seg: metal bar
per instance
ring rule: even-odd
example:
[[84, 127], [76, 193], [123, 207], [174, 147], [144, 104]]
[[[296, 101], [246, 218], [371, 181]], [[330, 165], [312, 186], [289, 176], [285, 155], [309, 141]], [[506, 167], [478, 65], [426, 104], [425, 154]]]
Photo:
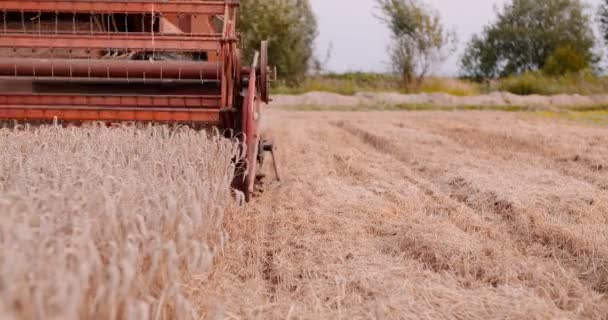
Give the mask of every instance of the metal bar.
[[88, 1], [86, 0], [62, 1], [26, 0], [2, 0], [0, 3], [0, 10], [10, 11], [43, 12], [98, 13], [149, 13], [153, 12], [170, 13], [183, 13], [209, 15], [220, 15], [224, 13], [225, 5], [233, 6], [238, 6], [238, 1], [161, 1], [157, 0], [149, 1], [105, 0]]
[[160, 79], [167, 80], [171, 79], [188, 80], [218, 80], [218, 71], [222, 67], [222, 63], [202, 61], [198, 62], [190, 61], [150, 61], [116, 60], [78, 59], [47, 59], [25, 58], [0, 58], [0, 76], [29, 77], [68, 77], [126, 79]]
[[160, 35], [150, 34], [143, 35], [125, 34], [116, 34], [101, 33], [99, 34], [44, 34], [40, 35], [36, 34], [0, 34], [0, 47], [11, 48], [36, 48], [59, 49], [97, 49], [118, 48], [138, 50], [148, 50], [203, 51], [220, 51], [222, 41], [236, 41], [236, 39], [222, 39], [221, 35], [213, 36]]
[[[114, 84], [120, 85], [135, 84], [142, 84], [161, 85], [165, 84], [178, 85], [201, 85], [201, 79], [179, 79], [139, 78], [125, 78], [77, 77], [67, 78], [63, 77], [41, 76], [21, 76], [15, 77], [14, 75], [8, 76], [4, 76], [0, 75], [0, 81], [9, 81], [13, 82], [18, 81], [33, 81], [47, 83], [78, 84], [89, 84], [93, 83], [102, 85], [107, 84], [109, 85]], [[220, 80], [205, 79], [203, 83], [219, 83]]]
[[74, 106], [85, 106], [110, 107], [147, 108], [151, 107], [170, 108], [209, 108], [220, 109], [221, 96], [148, 96], [144, 95], [140, 96], [135, 95], [131, 96], [107, 95], [47, 94], [10, 94], [0, 93], [0, 109], [6, 106], [18, 105], [21, 106], [51, 106], [55, 107]]
[[191, 109], [143, 108], [110, 108], [83, 106], [81, 107], [71, 107], [51, 108], [44, 106], [4, 106], [0, 108], [0, 119], [11, 120], [25, 120], [30, 121], [34, 120], [49, 121], [56, 119], [60, 121], [134, 121], [199, 123], [213, 125], [218, 125], [220, 120], [220, 110]]

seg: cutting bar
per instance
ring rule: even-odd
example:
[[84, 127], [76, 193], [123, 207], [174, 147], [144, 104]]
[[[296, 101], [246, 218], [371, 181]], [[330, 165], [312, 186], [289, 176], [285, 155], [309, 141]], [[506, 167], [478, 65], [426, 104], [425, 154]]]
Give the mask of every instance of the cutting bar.
[[159, 61], [125, 60], [76, 59], [44, 59], [22, 58], [0, 58], [0, 76], [29, 77], [69, 77], [78, 78], [149, 79], [203, 80], [219, 80], [221, 76], [222, 63], [205, 61]]

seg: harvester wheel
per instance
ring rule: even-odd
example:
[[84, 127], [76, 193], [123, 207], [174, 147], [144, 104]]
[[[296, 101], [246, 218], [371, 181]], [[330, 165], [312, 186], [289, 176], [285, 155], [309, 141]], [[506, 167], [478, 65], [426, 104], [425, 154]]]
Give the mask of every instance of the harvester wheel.
[[261, 100], [267, 104], [270, 100], [269, 96], [270, 88], [269, 69], [268, 60], [269, 62], [268, 55], [268, 41], [261, 41], [260, 60], [260, 66], [259, 64], [260, 72], [260, 92]]
[[[268, 56], [268, 42], [264, 40], [261, 44], [261, 51], [255, 55], [255, 58], [247, 80], [247, 88], [243, 96], [240, 119], [242, 133], [245, 151], [245, 158], [242, 164], [242, 185], [238, 188], [244, 193], [246, 201], [250, 201], [260, 183], [263, 176], [260, 172], [262, 165], [261, 161], [264, 157], [260, 154], [271, 152], [274, 160], [274, 154], [272, 144], [262, 140], [259, 128], [261, 120], [261, 116], [260, 103], [269, 101], [269, 77]], [[278, 180], [278, 170], [275, 163], [275, 172]]]
[[242, 110], [242, 121], [246, 152], [245, 157], [246, 170], [245, 175], [243, 192], [244, 192], [246, 201], [250, 201], [255, 191], [256, 178], [258, 166], [259, 136], [258, 130], [259, 116], [256, 108], [259, 101], [256, 78], [256, 71], [254, 67], [251, 71], [249, 78], [247, 93], [244, 99]]

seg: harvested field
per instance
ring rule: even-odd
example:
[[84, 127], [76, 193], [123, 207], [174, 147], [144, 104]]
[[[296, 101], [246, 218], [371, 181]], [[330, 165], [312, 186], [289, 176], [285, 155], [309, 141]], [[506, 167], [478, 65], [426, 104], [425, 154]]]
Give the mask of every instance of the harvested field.
[[278, 146], [284, 180], [281, 185], [268, 184], [266, 192], [245, 208], [233, 208], [227, 191], [234, 145], [186, 130], [170, 136], [162, 127], [137, 133], [131, 129], [76, 128], [35, 131], [0, 131], [0, 315], [8, 319], [57, 318], [98, 318], [217, 319], [608, 319], [608, 128], [523, 113], [485, 112], [296, 112], [274, 110], [266, 117]]
[[586, 95], [576, 95], [562, 94], [550, 96], [530, 95], [517, 95], [507, 92], [493, 92], [489, 94], [470, 96], [456, 96], [444, 93], [403, 94], [387, 92], [362, 92], [351, 95], [344, 95], [328, 92], [310, 92], [300, 95], [274, 95], [272, 104], [279, 107], [300, 110], [325, 110], [329, 109], [340, 110], [377, 110], [381, 109], [388, 110], [439, 110], [448, 111], [456, 109], [473, 110], [500, 110], [504, 111], [515, 110], [576, 110], [595, 109], [602, 110], [608, 103], [608, 95], [604, 94]]
[[218, 259], [211, 280], [200, 288], [214, 299], [201, 299], [200, 304], [210, 318], [251, 319], [608, 319], [608, 166], [608, 129], [517, 113], [487, 112], [434, 112], [323, 113], [275, 111], [270, 117], [286, 180], [280, 188], [272, 187], [244, 213], [229, 214], [225, 223], [230, 239], [223, 255]]

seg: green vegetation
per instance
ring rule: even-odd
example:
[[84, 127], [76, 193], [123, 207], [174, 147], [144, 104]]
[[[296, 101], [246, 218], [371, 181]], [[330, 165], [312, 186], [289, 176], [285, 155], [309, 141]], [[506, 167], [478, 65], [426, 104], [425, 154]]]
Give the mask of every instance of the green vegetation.
[[[380, 17], [388, 26], [392, 41], [388, 53], [393, 69], [391, 74], [353, 72], [342, 74], [323, 74], [319, 62], [313, 57], [313, 44], [317, 34], [317, 23], [308, 0], [243, 0], [239, 23], [242, 33], [243, 55], [247, 62], [259, 46], [259, 42], [264, 39], [270, 40], [270, 62], [278, 67], [279, 82], [274, 84], [274, 94], [300, 94], [312, 91], [320, 91], [351, 95], [360, 92], [443, 93], [459, 96], [469, 96], [501, 91], [522, 95], [578, 94], [583, 95], [608, 93], [608, 78], [597, 74], [598, 58], [592, 51], [596, 42], [592, 29], [592, 19], [586, 13], [582, 0], [509, 0], [498, 13], [497, 20], [470, 41], [461, 60], [462, 79], [435, 77], [427, 77], [428, 71], [443, 61], [454, 50], [455, 34], [443, 25], [437, 12], [420, 0], [377, 0]], [[604, 0], [598, 15], [602, 37], [608, 45], [608, 0]]]
[[581, 50], [570, 45], [558, 47], [547, 59], [543, 68], [544, 73], [550, 76], [563, 76], [563, 75], [580, 73], [584, 70], [589, 69], [590, 65], [590, 61]]
[[474, 105], [454, 107], [449, 107], [427, 104], [398, 104], [396, 105], [382, 105], [338, 106], [330, 106], [308, 105], [304, 105], [292, 107], [283, 107], [283, 109], [298, 111], [337, 111], [341, 112], [364, 111], [459, 111], [481, 111], [485, 110], [492, 111], [501, 111], [510, 112], [527, 111], [531, 109], [519, 106], [482, 106]]
[[597, 76], [590, 72], [571, 73], [559, 76], [548, 76], [540, 72], [531, 72], [518, 76], [513, 76], [501, 79], [493, 90], [505, 91], [521, 95], [529, 95], [534, 94], [545, 95], [568, 94], [578, 94], [583, 95], [602, 94], [608, 92], [608, 78]]
[[520, 106], [479, 106], [473, 105], [457, 107], [443, 107], [435, 105], [417, 104], [405, 104], [403, 105], [382, 105], [368, 106], [364, 105], [358, 106], [300, 106], [286, 108], [293, 111], [310, 112], [315, 111], [352, 112], [378, 111], [382, 112], [401, 111], [423, 111], [430, 112], [461, 111], [491, 111], [514, 112], [522, 112], [530, 115], [547, 118], [588, 123], [594, 125], [608, 125], [608, 106], [599, 106], [581, 108], [577, 107], [563, 108], [559, 110], [537, 110]]
[[470, 42], [461, 60], [461, 72], [464, 77], [477, 79], [505, 77], [543, 70], [546, 66], [551, 74], [561, 74], [572, 71], [578, 71], [595, 63], [597, 59], [592, 52], [595, 42], [590, 16], [585, 14], [584, 6], [580, 0], [514, 0], [505, 5], [496, 22], [486, 27], [481, 35], [475, 35]]
[[483, 93], [482, 85], [471, 81], [452, 78], [429, 77], [425, 78], [417, 88], [404, 87], [401, 80], [398, 76], [387, 74], [354, 72], [356, 73], [335, 74], [334, 73], [309, 77], [297, 85], [286, 85], [283, 81], [274, 85], [273, 93], [278, 94], [301, 94], [314, 91], [331, 92], [346, 95], [353, 95], [359, 92], [388, 92], [411, 93], [445, 93], [460, 96], [468, 96]]
[[603, 2], [600, 8], [599, 13], [600, 29], [602, 33], [602, 37], [605, 43], [608, 44], [608, 0], [603, 0]]
[[435, 105], [430, 105], [424, 104], [420, 105], [412, 104], [400, 104], [392, 107], [392, 110], [407, 111], [448, 111], [452, 110], [473, 111], [481, 111], [485, 110], [498, 111], [512, 112], [525, 111], [530, 109], [525, 107], [519, 106], [491, 106], [469, 105], [454, 107], [443, 107]]
[[529, 95], [536, 94], [541, 95], [574, 94], [584, 95], [603, 94], [608, 92], [608, 77], [601, 77], [587, 71], [576, 73], [570, 73], [558, 76], [550, 76], [542, 72], [529, 72], [522, 75], [508, 77], [484, 83], [480, 83], [464, 79], [435, 77], [428, 77], [416, 88], [404, 88], [399, 77], [388, 74], [364, 73], [329, 74], [309, 77], [296, 85], [287, 85], [283, 82], [275, 85], [273, 89], [273, 94], [301, 94], [314, 91], [329, 92], [345, 95], [353, 95], [359, 92], [386, 92], [409, 93], [444, 93], [456, 96], [471, 96], [499, 91], [503, 91], [521, 95]]
[[392, 42], [389, 50], [390, 60], [394, 71], [401, 76], [404, 86], [414, 88], [420, 86], [423, 80], [432, 67], [446, 60], [449, 55], [456, 49], [456, 33], [446, 29], [443, 25], [439, 15], [436, 11], [418, 0], [376, 0], [380, 6], [383, 21], [387, 24], [390, 30]]
[[608, 108], [599, 108], [599, 106], [596, 110], [570, 111], [542, 111], [534, 112], [533, 114], [541, 117], [555, 119], [560, 119], [580, 122], [584, 122], [596, 125], [608, 125]]
[[392, 91], [396, 92], [400, 91], [401, 83], [399, 78], [390, 74], [368, 73], [353, 73], [337, 74], [333, 73], [325, 75], [313, 76], [307, 78], [296, 86], [290, 86], [285, 84], [285, 82], [281, 82], [275, 85], [273, 93], [284, 94], [300, 94], [313, 91], [331, 92], [346, 95], [353, 95], [358, 92], [381, 92]]
[[482, 94], [487, 92], [488, 88], [483, 86], [482, 84], [463, 79], [434, 77], [429, 77], [424, 79], [424, 80], [420, 86], [414, 90], [407, 91], [406, 93], [444, 93], [456, 96], [470, 96]]
[[269, 60], [272, 64], [277, 66], [278, 78], [292, 85], [302, 82], [314, 61], [313, 52], [313, 46], [317, 33], [317, 22], [308, 0], [242, 0], [239, 18], [239, 27], [242, 37], [243, 56], [246, 62], [251, 61], [255, 51], [259, 49], [261, 40], [269, 40]]

